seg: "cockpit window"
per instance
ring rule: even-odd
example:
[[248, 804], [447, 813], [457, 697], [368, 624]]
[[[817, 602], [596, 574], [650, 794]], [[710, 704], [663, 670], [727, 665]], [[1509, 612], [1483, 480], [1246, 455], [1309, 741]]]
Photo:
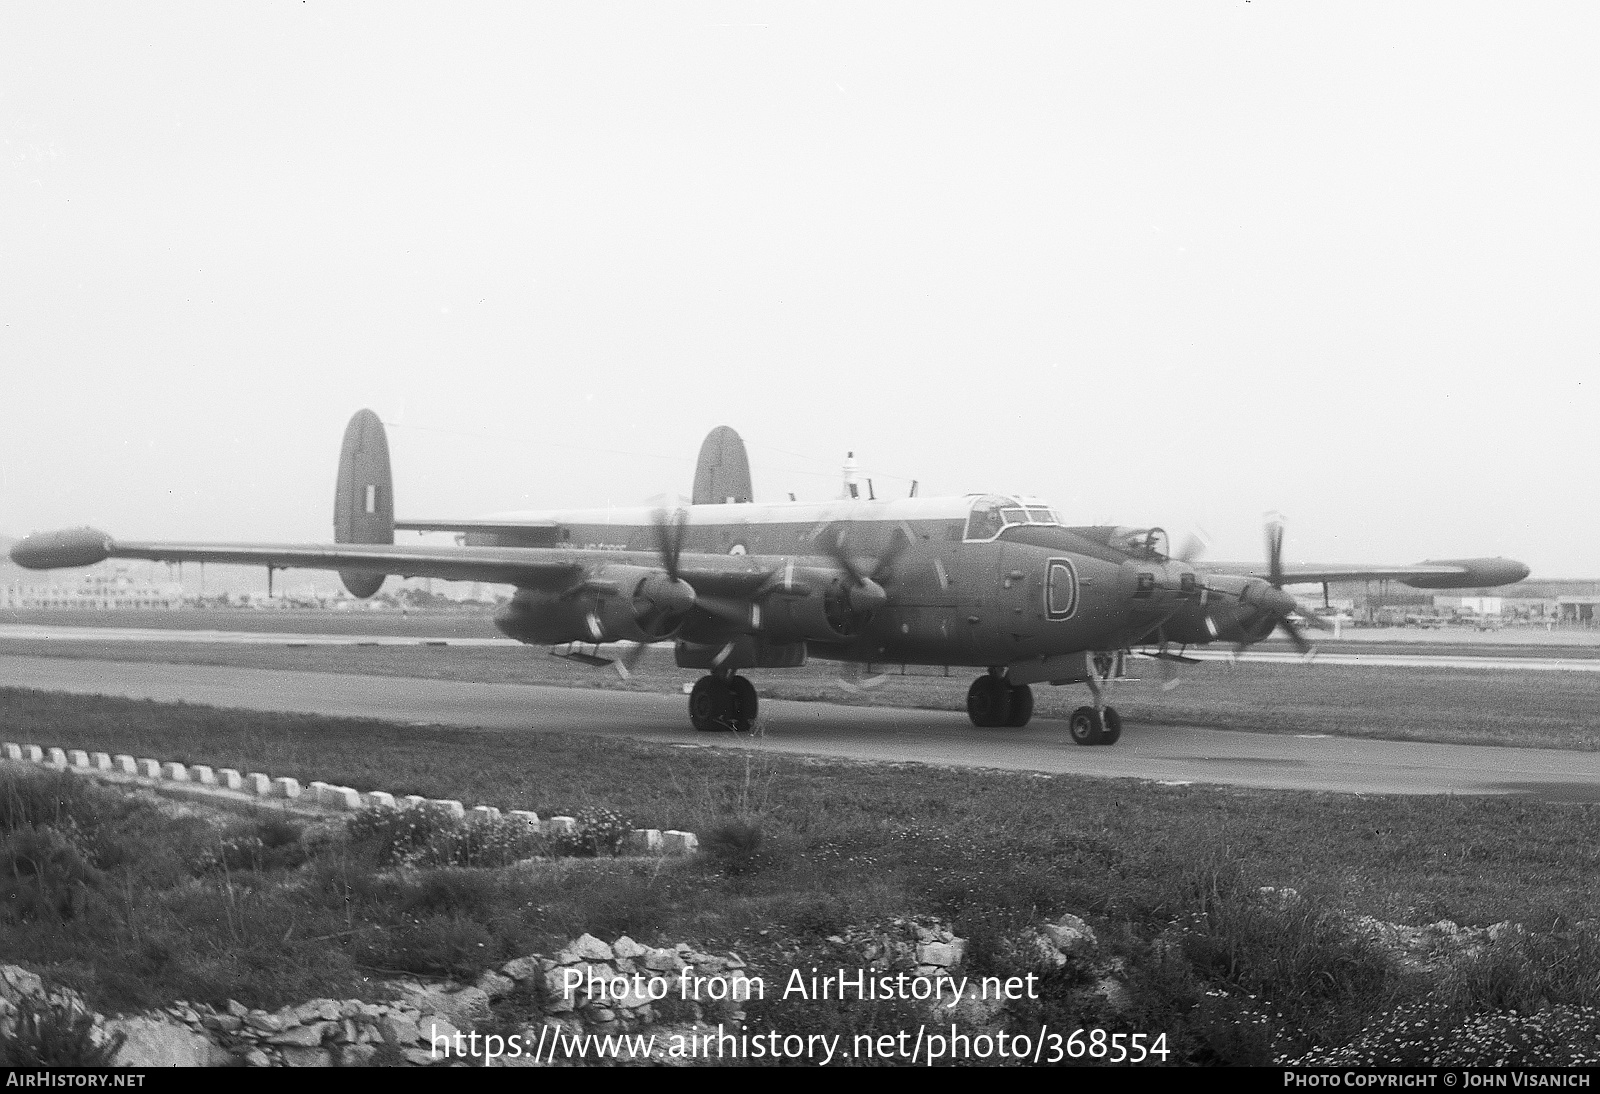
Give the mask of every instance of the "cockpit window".
[[966, 526], [965, 540], [991, 540], [1007, 527], [1024, 524], [1057, 525], [1061, 523], [1058, 513], [1052, 508], [1023, 499], [996, 495], [984, 495], [974, 500]]

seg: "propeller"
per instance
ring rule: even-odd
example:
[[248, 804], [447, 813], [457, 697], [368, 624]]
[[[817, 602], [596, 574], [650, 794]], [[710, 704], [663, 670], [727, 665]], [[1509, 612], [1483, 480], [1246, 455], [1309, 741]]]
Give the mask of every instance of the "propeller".
[[[878, 557], [853, 558], [848, 549], [848, 527], [840, 529], [835, 535], [822, 539], [830, 557], [844, 572], [848, 581], [846, 599], [852, 613], [864, 615], [887, 603], [890, 596], [884, 586], [900, 557], [915, 541], [915, 533], [902, 522], [891, 534], [890, 542]], [[842, 675], [836, 680], [840, 687], [852, 693], [880, 687], [888, 678], [883, 674], [864, 678], [862, 665], [855, 662], [851, 679]]]
[[1271, 513], [1267, 515], [1264, 532], [1269, 574], [1268, 579], [1271, 589], [1262, 595], [1261, 608], [1268, 617], [1275, 620], [1277, 629], [1281, 629], [1298, 652], [1307, 658], [1314, 656], [1315, 650], [1289, 616], [1296, 613], [1315, 628], [1325, 628], [1327, 624], [1298, 601], [1293, 595], [1283, 591], [1284, 579], [1282, 552], [1285, 525], [1281, 514]]
[[[670, 513], [663, 507], [652, 512], [652, 523], [662, 574], [648, 576], [637, 590], [635, 601], [640, 627], [648, 633], [656, 631], [667, 619], [685, 614], [697, 605], [698, 600], [692, 587], [680, 578], [680, 562], [688, 521], [687, 510], [679, 508]], [[630, 678], [650, 646], [648, 642], [637, 642], [613, 663], [619, 675], [625, 680]]]

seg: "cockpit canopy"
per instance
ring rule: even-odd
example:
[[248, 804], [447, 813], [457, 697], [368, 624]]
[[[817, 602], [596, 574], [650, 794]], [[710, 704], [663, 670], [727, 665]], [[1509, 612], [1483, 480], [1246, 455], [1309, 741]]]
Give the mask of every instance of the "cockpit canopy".
[[1170, 556], [1170, 545], [1167, 533], [1159, 527], [1147, 528], [1118, 527], [1113, 529], [1108, 540], [1108, 545], [1134, 558], [1154, 561]]
[[1024, 525], [1060, 526], [1062, 522], [1059, 514], [1053, 507], [1037, 499], [1017, 496], [997, 495], [980, 495], [974, 497], [969, 511], [964, 538], [968, 541], [991, 541], [1009, 526]]

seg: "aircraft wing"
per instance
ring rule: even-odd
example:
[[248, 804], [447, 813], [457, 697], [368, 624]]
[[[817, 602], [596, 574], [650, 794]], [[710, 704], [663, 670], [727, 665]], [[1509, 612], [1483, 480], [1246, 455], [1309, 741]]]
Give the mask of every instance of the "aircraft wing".
[[[1459, 588], [1490, 587], [1514, 583], [1527, 577], [1530, 571], [1524, 563], [1504, 558], [1477, 558], [1449, 560], [1429, 560], [1413, 565], [1387, 566], [1335, 565], [1309, 565], [1282, 568], [1282, 584], [1309, 584], [1393, 580], [1418, 588]], [[1233, 574], [1271, 580], [1271, 569], [1245, 564], [1197, 564], [1196, 569], [1205, 572]]]
[[[91, 527], [30, 535], [11, 549], [13, 561], [31, 570], [88, 566], [113, 557], [170, 562], [197, 562], [348, 571], [516, 585], [527, 588], [562, 588], [607, 564], [660, 568], [660, 558], [653, 552], [515, 547], [401, 546], [388, 544], [336, 544], [200, 543], [121, 541]], [[786, 562], [780, 559], [685, 552], [679, 562], [680, 575], [701, 595], [747, 597], [775, 579]]]

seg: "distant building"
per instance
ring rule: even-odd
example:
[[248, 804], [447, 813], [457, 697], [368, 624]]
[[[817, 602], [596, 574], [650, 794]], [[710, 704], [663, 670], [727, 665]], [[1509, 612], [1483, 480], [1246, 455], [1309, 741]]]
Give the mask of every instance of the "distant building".
[[74, 610], [119, 610], [124, 609], [175, 610], [183, 606], [185, 598], [182, 586], [175, 582], [158, 583], [134, 578], [123, 569], [111, 571], [88, 571], [74, 584], [39, 585], [14, 583], [0, 588], [0, 607], [11, 609]]
[[1561, 622], [1593, 625], [1600, 620], [1600, 596], [1562, 596], [1557, 599], [1557, 607], [1558, 617]]

